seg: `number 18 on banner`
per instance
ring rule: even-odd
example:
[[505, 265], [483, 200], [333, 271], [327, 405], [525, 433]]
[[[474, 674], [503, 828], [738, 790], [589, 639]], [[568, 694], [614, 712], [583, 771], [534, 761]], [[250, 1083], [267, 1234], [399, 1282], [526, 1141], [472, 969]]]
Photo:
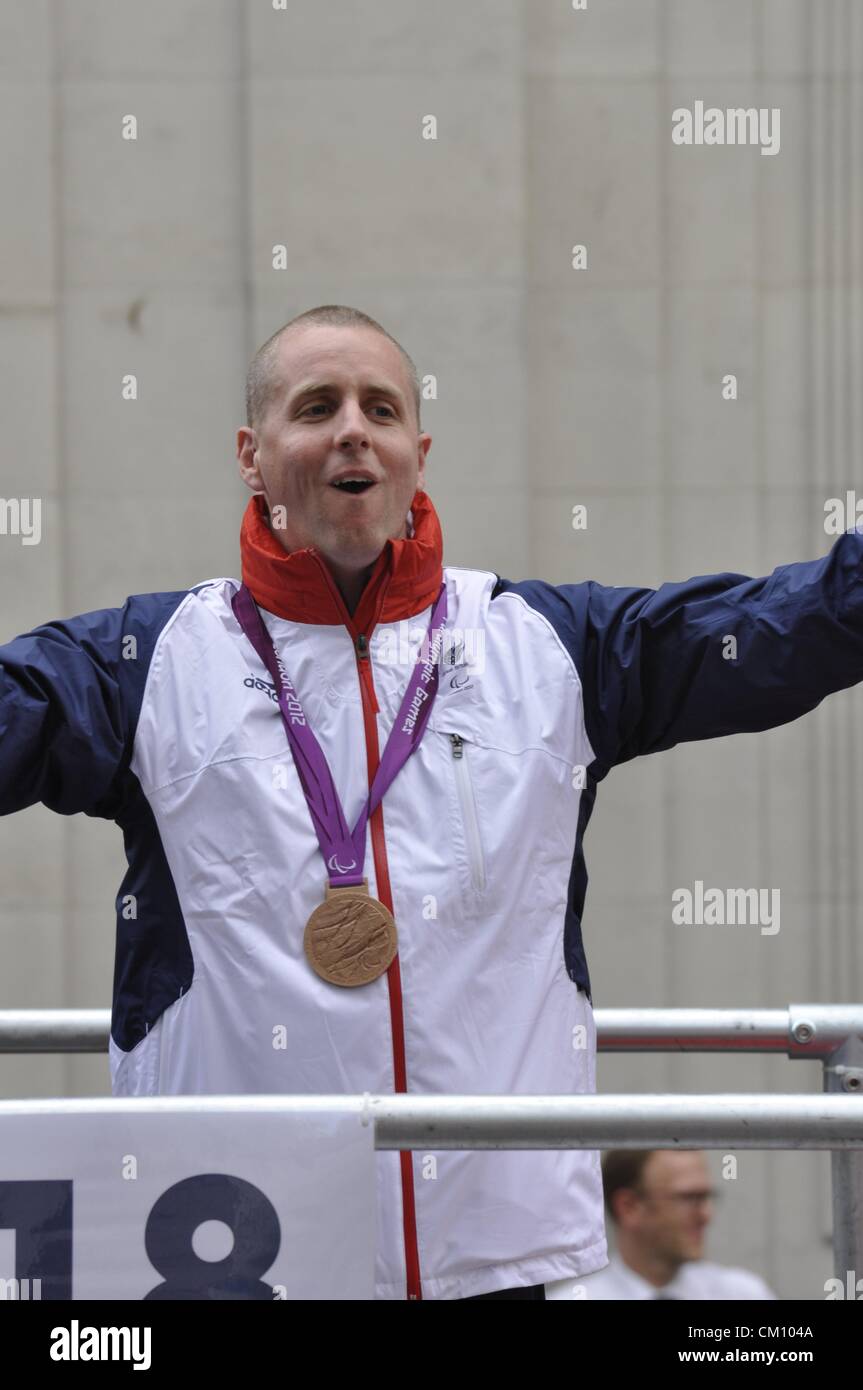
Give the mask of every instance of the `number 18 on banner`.
[[55, 1300], [185, 1300], [372, 1299], [374, 1286], [375, 1162], [373, 1127], [362, 1124], [358, 1115], [339, 1112], [298, 1115], [266, 1110], [147, 1111], [145, 1101], [59, 1103], [52, 1114], [50, 1102], [0, 1102], [0, 1298]]

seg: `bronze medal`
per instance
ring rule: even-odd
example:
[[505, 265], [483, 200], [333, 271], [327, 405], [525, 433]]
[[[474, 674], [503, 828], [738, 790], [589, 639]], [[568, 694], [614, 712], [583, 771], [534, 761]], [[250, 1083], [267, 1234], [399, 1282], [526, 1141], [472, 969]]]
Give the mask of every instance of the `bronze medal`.
[[307, 958], [314, 971], [327, 982], [342, 987], [354, 987], [371, 983], [385, 973], [398, 951], [397, 929], [394, 919], [383, 903], [369, 895], [368, 880], [364, 878], [361, 885], [334, 888], [327, 882], [325, 899], [312, 913], [305, 928], [304, 945]]

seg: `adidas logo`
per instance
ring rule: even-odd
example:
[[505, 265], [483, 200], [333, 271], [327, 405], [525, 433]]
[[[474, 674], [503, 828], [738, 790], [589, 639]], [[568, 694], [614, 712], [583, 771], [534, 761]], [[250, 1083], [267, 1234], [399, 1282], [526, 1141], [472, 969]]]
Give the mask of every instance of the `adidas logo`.
[[266, 692], [274, 703], [278, 704], [278, 695], [273, 683], [249, 675], [243, 682], [246, 687], [258, 689]]

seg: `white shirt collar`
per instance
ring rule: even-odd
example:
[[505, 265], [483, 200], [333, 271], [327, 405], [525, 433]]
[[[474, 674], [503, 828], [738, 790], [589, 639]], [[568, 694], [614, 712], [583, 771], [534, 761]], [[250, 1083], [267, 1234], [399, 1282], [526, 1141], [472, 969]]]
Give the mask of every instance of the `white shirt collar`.
[[685, 1265], [680, 1268], [668, 1284], [658, 1287], [645, 1279], [628, 1265], [618, 1253], [611, 1257], [610, 1262], [614, 1266], [619, 1280], [631, 1290], [629, 1297], [638, 1300], [653, 1300], [660, 1294], [673, 1298], [681, 1299], [686, 1297], [681, 1288], [681, 1275]]

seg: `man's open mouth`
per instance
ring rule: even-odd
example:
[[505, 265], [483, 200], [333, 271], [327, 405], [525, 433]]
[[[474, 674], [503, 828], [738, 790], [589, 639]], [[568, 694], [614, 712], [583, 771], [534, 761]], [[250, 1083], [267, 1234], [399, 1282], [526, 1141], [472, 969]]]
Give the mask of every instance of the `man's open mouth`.
[[375, 485], [373, 481], [369, 480], [343, 480], [330, 485], [342, 491], [357, 494], [364, 492]]

